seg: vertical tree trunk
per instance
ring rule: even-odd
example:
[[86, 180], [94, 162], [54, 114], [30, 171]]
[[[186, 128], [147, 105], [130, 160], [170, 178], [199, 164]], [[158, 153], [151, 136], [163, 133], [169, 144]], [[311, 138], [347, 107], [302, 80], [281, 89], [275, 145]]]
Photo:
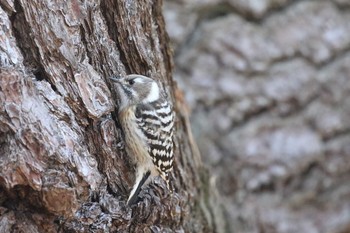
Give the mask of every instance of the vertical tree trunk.
[[174, 45], [176, 70], [175, 75], [184, 89], [192, 115], [192, 126], [203, 160], [217, 178], [218, 189], [225, 203], [225, 217], [229, 220], [226, 232], [263, 233], [350, 233], [350, 78], [350, 0], [318, 1], [302, 0], [244, 1], [240, 0], [218, 1], [205, 1], [189, 0], [183, 1], [165, 0], [164, 13], [170, 37]]
[[[220, 223], [213, 216], [219, 216], [212, 207], [215, 203], [206, 171], [203, 167], [190, 131], [186, 106], [182, 100], [182, 95], [171, 78], [172, 68], [171, 55], [161, 9], [162, 1], [78, 1], [0, 0], [0, 7], [0, 224], [0, 232], [210, 232], [217, 231]], [[155, 182], [140, 193], [141, 201], [131, 208], [125, 206], [125, 201], [134, 181], [134, 171], [124, 150], [122, 134], [115, 115], [116, 110], [115, 103], [116, 93], [107, 77], [124, 74], [137, 73], [153, 77], [162, 83], [175, 104], [177, 113], [175, 144], [175, 167], [172, 175], [175, 192], [170, 195], [162, 182]]]

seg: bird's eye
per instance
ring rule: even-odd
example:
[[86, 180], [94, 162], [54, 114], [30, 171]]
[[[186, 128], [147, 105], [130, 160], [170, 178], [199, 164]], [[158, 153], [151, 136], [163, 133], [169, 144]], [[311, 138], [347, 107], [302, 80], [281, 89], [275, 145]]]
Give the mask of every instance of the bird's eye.
[[135, 80], [133, 79], [129, 80], [128, 83], [129, 85], [133, 85], [135, 82]]

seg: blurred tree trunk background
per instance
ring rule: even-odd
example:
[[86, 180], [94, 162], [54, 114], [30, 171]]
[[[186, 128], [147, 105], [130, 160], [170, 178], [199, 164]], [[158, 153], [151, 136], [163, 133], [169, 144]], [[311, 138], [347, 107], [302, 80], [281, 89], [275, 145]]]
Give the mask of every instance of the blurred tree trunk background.
[[285, 0], [219, 0], [197, 1], [165, 0], [164, 14], [167, 27], [175, 52], [175, 78], [184, 92], [192, 112], [191, 117], [192, 128], [204, 162], [209, 165], [224, 203], [228, 225], [227, 232], [269, 233], [343, 233], [350, 232], [350, 40], [350, 0], [303, 0], [299, 1]]
[[[188, 119], [188, 109], [184, 103], [183, 96], [172, 79], [172, 57], [162, 14], [162, 1], [102, 1], [94, 0], [80, 1], [0, 0], [0, 212], [0, 232], [219, 232], [224, 229], [220, 207], [215, 197], [216, 193], [207, 171], [203, 168], [199, 154], [192, 137]], [[165, 189], [164, 183], [156, 181], [140, 193], [141, 201], [131, 208], [124, 206], [133, 182], [133, 169], [123, 149], [122, 133], [116, 119], [115, 92], [108, 78], [113, 75], [124, 75], [130, 73], [144, 74], [159, 80], [167, 90], [174, 103], [177, 113], [175, 144], [175, 167], [172, 174], [175, 190], [172, 195]]]

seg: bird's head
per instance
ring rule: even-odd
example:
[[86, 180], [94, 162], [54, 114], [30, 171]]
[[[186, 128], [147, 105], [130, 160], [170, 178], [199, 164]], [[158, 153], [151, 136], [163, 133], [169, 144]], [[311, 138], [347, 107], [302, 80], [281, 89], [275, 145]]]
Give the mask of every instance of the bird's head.
[[118, 92], [119, 100], [120, 98], [119, 104], [119, 108], [122, 109], [129, 106], [133, 105], [142, 104], [146, 104], [158, 100], [160, 97], [160, 89], [156, 81], [148, 77], [141, 75], [132, 74], [124, 77], [115, 78], [115, 77], [109, 78], [117, 84]]

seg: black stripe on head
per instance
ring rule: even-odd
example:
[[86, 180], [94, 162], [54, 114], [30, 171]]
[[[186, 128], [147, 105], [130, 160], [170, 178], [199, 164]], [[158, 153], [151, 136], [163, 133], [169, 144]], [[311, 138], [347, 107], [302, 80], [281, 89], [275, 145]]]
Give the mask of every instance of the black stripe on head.
[[128, 97], [131, 98], [132, 96], [132, 92], [124, 86], [122, 84], [121, 86], [122, 88]]

